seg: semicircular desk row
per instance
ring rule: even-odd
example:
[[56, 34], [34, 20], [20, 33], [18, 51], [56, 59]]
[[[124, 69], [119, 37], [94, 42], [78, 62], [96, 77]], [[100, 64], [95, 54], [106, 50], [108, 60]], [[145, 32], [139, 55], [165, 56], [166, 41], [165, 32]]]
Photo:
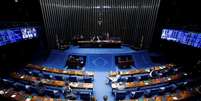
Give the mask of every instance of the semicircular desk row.
[[165, 83], [174, 81], [178, 80], [183, 76], [180, 74], [175, 74], [177, 75], [173, 75], [166, 77], [159, 78], [142, 81], [134, 82], [116, 82], [111, 84], [112, 89], [123, 89], [121, 90], [126, 89], [138, 87], [142, 87], [155, 85]]
[[[63, 87], [65, 86], [65, 81], [56, 80], [46, 79], [41, 78], [27, 75], [19, 75], [15, 73], [11, 73], [11, 77], [15, 78], [16, 79], [30, 82], [34, 82], [38, 80], [42, 81], [40, 82], [46, 85], [52, 86]], [[94, 84], [92, 83], [88, 83], [74, 82], [70, 82], [69, 84], [71, 87], [77, 89], [75, 88], [80, 89], [92, 89], [94, 88]]]
[[112, 72], [112, 70], [109, 74], [109, 77], [118, 76], [116, 75], [125, 76], [130, 75], [143, 74], [151, 72], [152, 70], [157, 71], [168, 69], [171, 69], [176, 67], [176, 65], [172, 64], [165, 64], [167, 65], [157, 66], [153, 67], [144, 69], [131, 70], [125, 71]]
[[52, 73], [62, 74], [69, 75], [83, 76], [87, 76], [94, 77], [94, 74], [96, 73], [88, 71], [76, 70], [65, 70], [54, 68], [47, 67], [31, 64], [27, 64], [26, 67], [31, 69], [35, 69], [41, 71]]
[[[55, 98], [43, 96], [34, 96], [23, 92], [15, 91], [15, 90], [11, 88], [9, 89], [1, 88], [0, 91], [0, 96], [2, 96], [8, 99], [16, 101], [79, 101], [77, 100], [67, 100], [60, 98]], [[165, 101], [176, 101], [182, 100], [190, 97], [193, 96], [193, 92], [192, 92], [188, 90], [183, 90], [181, 91], [180, 91], [176, 93], [171, 93], [167, 95], [161, 96], [156, 96], [148, 98], [144, 98], [146, 97], [140, 99], [124, 100], [120, 100], [123, 101], [164, 101], [163, 99], [165, 99]]]

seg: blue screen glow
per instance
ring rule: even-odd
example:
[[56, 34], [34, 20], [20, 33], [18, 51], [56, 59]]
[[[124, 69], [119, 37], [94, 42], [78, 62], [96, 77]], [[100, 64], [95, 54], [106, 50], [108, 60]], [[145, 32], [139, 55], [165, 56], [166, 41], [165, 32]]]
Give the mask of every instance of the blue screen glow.
[[13, 43], [24, 40], [35, 38], [37, 37], [37, 28], [33, 27], [29, 27], [27, 28], [14, 28], [4, 29], [0, 29], [0, 46], [6, 45], [8, 44]]
[[169, 29], [163, 29], [162, 32], [161, 39], [168, 40], [181, 43], [182, 44], [189, 45], [194, 47], [201, 48], [201, 33], [188, 32], [179, 30]]

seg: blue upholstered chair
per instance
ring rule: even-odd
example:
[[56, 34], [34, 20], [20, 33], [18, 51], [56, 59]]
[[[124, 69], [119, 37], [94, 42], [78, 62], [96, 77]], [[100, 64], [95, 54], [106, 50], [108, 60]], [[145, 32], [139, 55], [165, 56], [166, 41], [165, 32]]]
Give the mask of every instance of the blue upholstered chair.
[[93, 79], [90, 77], [86, 77], [82, 79], [85, 81], [83, 82], [88, 83], [92, 83]]
[[91, 92], [87, 92], [81, 91], [80, 93], [79, 91], [80, 99], [81, 99], [85, 101], [90, 101], [91, 97]]
[[64, 77], [62, 76], [56, 75], [53, 77], [57, 80], [59, 80], [63, 81], [64, 79]]
[[34, 71], [32, 71], [32, 76], [40, 77], [38, 76], [40, 76], [40, 72]]
[[159, 95], [161, 89], [159, 88], [158, 88], [151, 89], [151, 93], [150, 91], [151, 95], [151, 96], [158, 95]]
[[69, 78], [68, 76], [68, 81], [73, 82], [77, 82], [77, 77], [70, 76]]
[[24, 91], [26, 90], [25, 85], [18, 83], [14, 83], [13, 85], [15, 89], [21, 91], [21, 90]]
[[45, 74], [44, 72], [43, 77], [47, 79], [52, 79], [52, 76], [49, 74]]
[[137, 81], [137, 78], [132, 76], [130, 76], [129, 78], [128, 76], [127, 82], [132, 82]]
[[55, 98], [59, 98], [60, 97], [60, 93], [59, 90], [57, 90], [45, 89], [45, 95], [50, 96]]
[[119, 91], [115, 92], [115, 99], [118, 100], [122, 100], [126, 98], [127, 92], [125, 91]]
[[140, 78], [140, 80], [147, 80], [151, 78], [149, 75], [142, 75]]
[[144, 95], [144, 96], [149, 98], [150, 97], [152, 96], [151, 91], [152, 90], [149, 89], [145, 90]]
[[144, 94], [144, 91], [132, 91], [130, 94], [130, 98], [132, 99], [136, 99], [140, 97]]

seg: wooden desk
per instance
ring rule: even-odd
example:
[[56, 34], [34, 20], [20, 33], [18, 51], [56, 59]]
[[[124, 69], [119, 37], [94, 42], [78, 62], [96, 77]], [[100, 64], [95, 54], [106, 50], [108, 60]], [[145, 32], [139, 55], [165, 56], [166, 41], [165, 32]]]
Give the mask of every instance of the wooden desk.
[[161, 71], [159, 70], [174, 68], [175, 65], [173, 64], [167, 64], [163, 66], [156, 66], [149, 69], [142, 69], [134, 70], [124, 71], [120, 71], [120, 75], [118, 72], [111, 72], [110, 71], [109, 76], [115, 76], [119, 75], [123, 76], [130, 75], [142, 74], [149, 73], [151, 69], [155, 70], [156, 71]]
[[116, 83], [112, 83], [112, 88], [114, 89], [118, 89], [118, 86], [124, 86], [125, 89], [128, 88], [126, 89], [130, 88], [141, 87], [154, 85], [162, 83], [171, 82], [172, 81], [179, 80], [181, 77], [181, 75], [177, 74], [175, 75], [171, 75], [173, 76], [166, 77], [155, 79], [145, 81], [133, 82], [127, 82], [122, 84]]
[[176, 93], [166, 96], [166, 101], [178, 101], [188, 98], [192, 96], [191, 94], [192, 93], [186, 90], [182, 90], [184, 91], [180, 91], [179, 93]]
[[[48, 79], [44, 79], [37, 77], [30, 76], [26, 75], [17, 75], [16, 73], [12, 73], [11, 76], [16, 79], [22, 80], [30, 82], [34, 82], [38, 80], [40, 80], [43, 84], [47, 85], [52, 86], [64, 87], [65, 85], [65, 81], [53, 80]], [[94, 86], [93, 83], [87, 83], [73, 82], [75, 83], [70, 83], [70, 85], [72, 88], [79, 89], [93, 89]]]
[[88, 40], [84, 41], [77, 41], [77, 42], [80, 47], [87, 48], [95, 48], [93, 47], [98, 48], [117, 48], [121, 47], [122, 41], [118, 40], [107, 40], [93, 41]]
[[[192, 96], [191, 92], [186, 90], [183, 90], [176, 93], [174, 93], [167, 95], [160, 96], [156, 96], [149, 98], [145, 98], [147, 97], [137, 99], [123, 100], [120, 101], [179, 101], [184, 100]], [[163, 100], [164, 97], [165, 100]]]
[[29, 94], [23, 93], [25, 92], [18, 92], [13, 90], [15, 89], [10, 88], [12, 89], [0, 89], [0, 96], [1, 96], [8, 99], [12, 101], [77, 101], [75, 100], [70, 100], [58, 98], [54, 98], [43, 96], [33, 96]]
[[94, 77], [94, 72], [85, 71], [75, 70], [63, 70], [54, 68], [50, 68], [37, 65], [29, 64], [25, 66], [28, 68], [30, 68], [42, 71], [47, 72], [61, 74], [72, 75], [83, 76], [87, 76]]

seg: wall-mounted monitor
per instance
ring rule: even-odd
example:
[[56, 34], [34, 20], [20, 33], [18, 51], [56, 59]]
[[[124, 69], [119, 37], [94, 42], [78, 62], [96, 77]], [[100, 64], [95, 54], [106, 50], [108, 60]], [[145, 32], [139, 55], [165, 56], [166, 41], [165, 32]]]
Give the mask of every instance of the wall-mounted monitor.
[[163, 29], [162, 32], [161, 39], [171, 41], [177, 42], [182, 44], [189, 45], [194, 47], [201, 48], [201, 33], [196, 33], [188, 31], [177, 30], [173, 29]]
[[16, 28], [0, 29], [0, 46], [6, 45], [12, 43], [18, 42], [24, 40], [30, 39], [38, 37], [38, 28], [36, 27], [24, 27], [22, 28], [18, 27]]

